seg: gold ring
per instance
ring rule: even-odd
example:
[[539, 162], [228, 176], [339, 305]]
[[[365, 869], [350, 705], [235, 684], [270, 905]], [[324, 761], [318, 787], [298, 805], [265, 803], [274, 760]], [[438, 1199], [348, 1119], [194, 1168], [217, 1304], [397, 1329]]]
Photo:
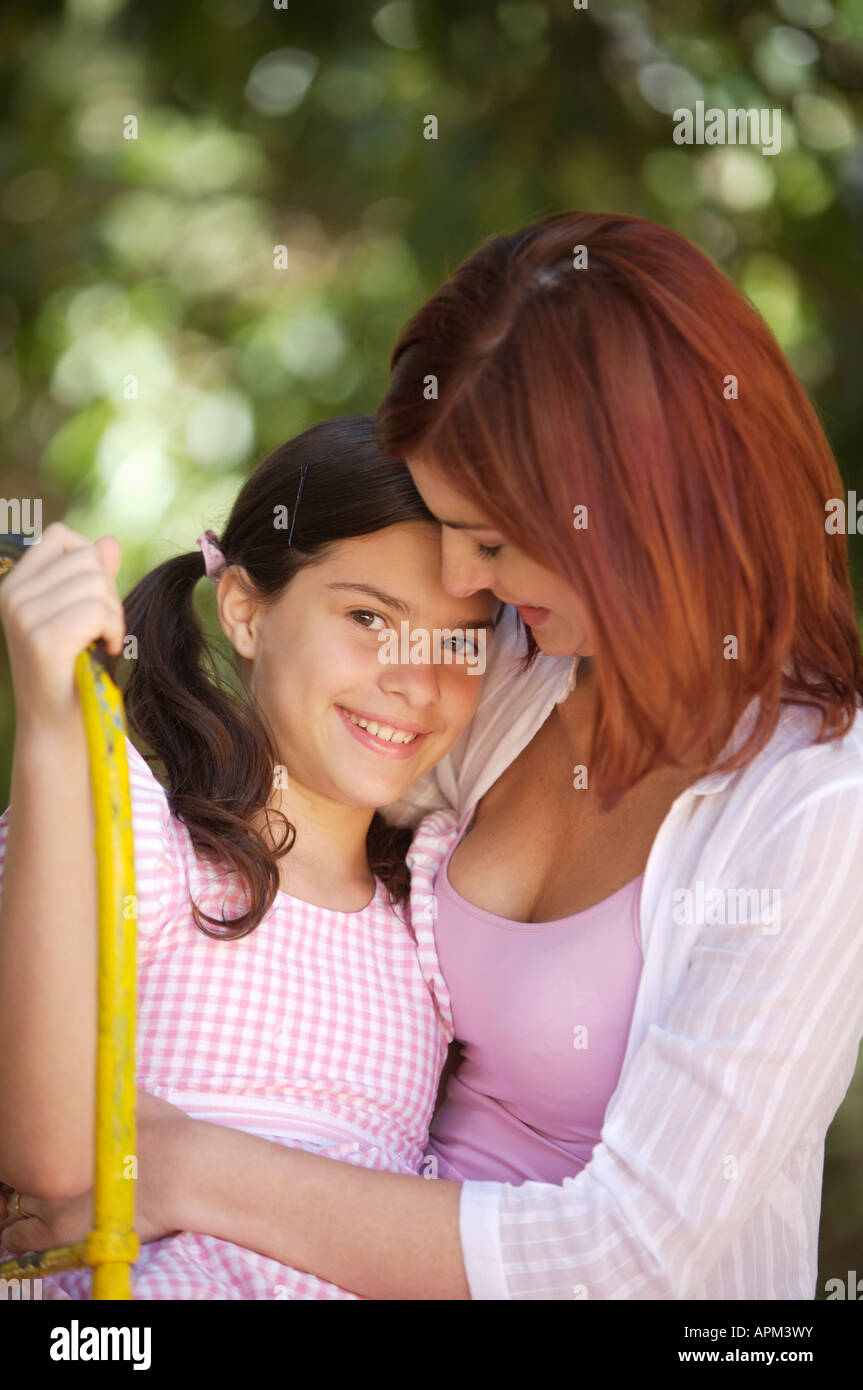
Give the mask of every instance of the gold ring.
[[10, 1204], [13, 1216], [17, 1219], [31, 1219], [35, 1215], [24, 1210], [21, 1204], [20, 1195], [18, 1191], [13, 1189]]

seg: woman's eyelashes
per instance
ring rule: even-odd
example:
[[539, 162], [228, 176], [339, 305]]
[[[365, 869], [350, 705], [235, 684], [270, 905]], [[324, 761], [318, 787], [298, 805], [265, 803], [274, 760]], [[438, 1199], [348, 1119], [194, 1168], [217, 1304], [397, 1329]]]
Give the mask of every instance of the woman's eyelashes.
[[502, 543], [495, 546], [487, 546], [475, 540], [478, 553], [485, 559], [491, 559], [495, 557], [502, 548]]

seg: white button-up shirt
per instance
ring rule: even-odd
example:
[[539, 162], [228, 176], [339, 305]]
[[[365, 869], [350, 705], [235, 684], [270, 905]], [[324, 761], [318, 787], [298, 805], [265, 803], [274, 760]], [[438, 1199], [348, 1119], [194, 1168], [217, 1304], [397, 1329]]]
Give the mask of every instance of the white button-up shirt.
[[[858, 717], [843, 740], [814, 744], [821, 723], [817, 710], [786, 706], [768, 745], [743, 770], [703, 777], [678, 796], [658, 831], [645, 868], [640, 911], [644, 964], [620, 1076], [589, 1164], [562, 1184], [465, 1181], [460, 1201], [460, 1233], [471, 1296], [476, 1299], [813, 1299], [815, 1292], [825, 1134], [852, 1080], [863, 1030], [863, 721]], [[518, 675], [514, 610], [506, 609], [490, 645], [479, 711], [447, 757], [384, 812], [393, 823], [414, 824], [425, 811], [450, 805], [461, 815], [496, 781], [571, 688], [578, 662], [540, 655], [532, 671]], [[732, 745], [754, 710], [750, 705]]]

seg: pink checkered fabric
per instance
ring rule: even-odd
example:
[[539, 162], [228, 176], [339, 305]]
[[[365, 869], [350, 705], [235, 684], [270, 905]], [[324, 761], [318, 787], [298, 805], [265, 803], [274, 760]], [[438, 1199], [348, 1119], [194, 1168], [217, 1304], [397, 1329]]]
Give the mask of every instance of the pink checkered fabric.
[[[227, 873], [197, 857], [185, 826], [171, 815], [164, 790], [133, 746], [127, 742], [133, 808], [138, 932], [136, 1084], [196, 1116], [375, 1169], [405, 1173], [420, 1172], [439, 1079], [453, 1030], [450, 1001], [438, 964], [434, 934], [434, 874], [459, 831], [454, 812], [433, 812], [419, 824], [407, 859], [411, 874], [410, 926], [393, 911], [380, 881], [370, 904], [361, 912], [347, 913], [309, 905], [281, 892], [257, 929], [237, 941], [212, 940], [194, 926], [189, 895], [207, 912], [236, 916], [243, 906], [242, 891]], [[186, 1233], [143, 1246], [135, 1277], [136, 1299], [354, 1299], [353, 1293], [212, 1236]], [[88, 1299], [90, 1272], [74, 1271], [45, 1280], [44, 1299]], [[0, 883], [5, 857], [7, 812], [0, 820]]]

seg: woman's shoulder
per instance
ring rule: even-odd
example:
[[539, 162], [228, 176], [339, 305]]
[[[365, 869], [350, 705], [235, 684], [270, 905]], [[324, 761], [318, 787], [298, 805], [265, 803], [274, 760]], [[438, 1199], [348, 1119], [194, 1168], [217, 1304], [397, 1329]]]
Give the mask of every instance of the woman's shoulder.
[[[709, 774], [691, 786], [685, 795], [693, 797], [691, 833], [665, 841], [669, 861], [679, 874], [691, 860], [692, 839], [703, 847], [697, 863], [699, 872], [728, 873], [732, 860], [740, 873], [742, 864], [757, 878], [769, 872], [771, 883], [790, 883], [814, 872], [811, 855], [821, 853], [817, 876], [833, 873], [834, 855], [847, 855], [849, 863], [863, 864], [863, 716], [860, 709], [843, 734], [823, 738], [820, 709], [812, 706], [783, 705], [775, 728], [764, 746], [740, 768]], [[742, 744], [755, 716], [751, 708], [728, 748]], [[826, 853], [824, 843], [826, 835], [833, 840], [833, 849]]]
[[799, 802], [803, 797], [828, 794], [831, 790], [858, 791], [863, 799], [863, 706], [859, 707], [846, 732], [830, 737], [822, 737], [823, 722], [820, 709], [814, 706], [784, 704], [773, 734], [754, 759], [740, 771], [739, 778], [742, 787], [760, 786], [766, 809], [778, 803], [788, 804], [790, 796]]

